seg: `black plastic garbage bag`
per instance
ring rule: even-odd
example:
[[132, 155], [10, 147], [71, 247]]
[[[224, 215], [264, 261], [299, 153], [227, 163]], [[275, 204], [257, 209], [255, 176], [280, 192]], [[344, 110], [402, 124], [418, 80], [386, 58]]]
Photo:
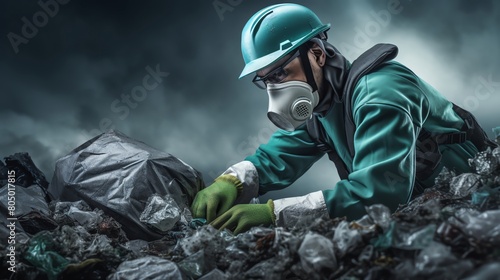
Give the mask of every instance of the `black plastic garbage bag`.
[[[50, 214], [49, 207], [45, 199], [45, 194], [39, 186], [35, 185], [26, 188], [16, 185], [14, 185], [13, 191], [15, 199], [15, 210], [14, 212], [16, 217], [22, 216], [27, 214], [33, 211], [37, 211], [43, 214], [48, 215]], [[8, 205], [8, 187], [4, 186], [3, 188], [0, 188], [0, 208], [3, 214], [7, 213]]]
[[[27, 188], [16, 185], [6, 185], [0, 189], [0, 240], [6, 240], [10, 233], [7, 229], [7, 224], [14, 222], [16, 223], [17, 241], [25, 240], [24, 236], [25, 230], [21, 222], [21, 217], [25, 217], [33, 213], [43, 214], [40, 216], [49, 215], [49, 208], [45, 200], [45, 194], [38, 185], [33, 185]], [[9, 192], [14, 193], [15, 203], [14, 217], [8, 215], [9, 204], [8, 203], [13, 201], [8, 200], [10, 196]], [[18, 220], [12, 221], [7, 221], [8, 218], [18, 218]], [[32, 234], [37, 232], [29, 229], [28, 233]], [[28, 219], [27, 222], [34, 222], [34, 219]], [[53, 226], [48, 228], [54, 228]]]
[[[26, 217], [33, 212], [43, 215], [49, 215], [50, 211], [48, 205], [50, 198], [47, 191], [48, 183], [43, 174], [35, 165], [28, 153], [16, 153], [5, 158], [5, 164], [0, 160], [0, 240], [6, 240], [12, 233], [6, 226], [12, 223], [15, 223], [16, 238], [18, 242], [26, 241], [28, 237], [20, 221], [7, 220], [14, 218]], [[29, 222], [33, 219], [24, 219]]]
[[49, 190], [53, 197], [62, 201], [72, 201], [83, 200], [88, 203], [91, 207], [100, 209], [115, 219], [121, 224], [129, 239], [135, 239], [154, 240], [163, 237], [157, 230], [140, 221], [140, 217], [145, 208], [149, 198], [154, 195], [167, 196], [171, 197], [181, 209], [189, 207], [195, 195], [204, 185], [200, 173], [182, 161], [170, 154], [154, 149], [139, 141], [134, 140], [115, 130], [95, 137], [74, 150], [69, 154], [56, 162], [56, 169]]
[[[0, 186], [3, 186], [7, 184], [7, 171], [14, 172], [15, 182], [16, 185], [24, 187], [28, 187], [32, 185], [36, 185], [40, 186], [43, 192], [47, 195], [47, 189], [49, 184], [46, 179], [44, 174], [38, 169], [32, 160], [28, 153], [22, 152], [24, 153], [16, 153], [12, 155], [5, 157], [5, 164], [0, 164]], [[46, 197], [47, 201], [50, 201], [49, 197]]]

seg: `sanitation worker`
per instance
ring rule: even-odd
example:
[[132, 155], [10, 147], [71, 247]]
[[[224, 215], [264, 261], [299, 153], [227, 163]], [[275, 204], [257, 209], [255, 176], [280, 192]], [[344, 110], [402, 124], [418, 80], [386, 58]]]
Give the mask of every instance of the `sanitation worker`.
[[[472, 115], [449, 101], [405, 66], [393, 60], [398, 51], [396, 46], [388, 44], [376, 45], [351, 63], [328, 41], [327, 32], [331, 24], [323, 24], [314, 12], [303, 6], [295, 4], [279, 4], [264, 8], [252, 16], [242, 30], [241, 47], [245, 65], [240, 78], [253, 74], [253, 83], [268, 94], [269, 100], [268, 118], [279, 128], [266, 143], [260, 146], [253, 155], [230, 167], [209, 186], [197, 194], [191, 207], [194, 217], [206, 218], [209, 223], [219, 229], [227, 228], [237, 234], [259, 225], [293, 226], [301, 221], [324, 215], [357, 219], [366, 213], [365, 207], [374, 204], [383, 204], [393, 211], [432, 184], [444, 166], [459, 173], [471, 171], [467, 161], [479, 151], [496, 145], [486, 135]], [[270, 200], [263, 204], [250, 204], [251, 199], [269, 191], [287, 188], [326, 153], [334, 163], [341, 179], [329, 189], [313, 192], [304, 196]]]

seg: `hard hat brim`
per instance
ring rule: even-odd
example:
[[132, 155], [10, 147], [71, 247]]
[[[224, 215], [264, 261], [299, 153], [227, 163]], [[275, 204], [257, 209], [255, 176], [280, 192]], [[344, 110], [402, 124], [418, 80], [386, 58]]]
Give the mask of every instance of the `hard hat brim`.
[[283, 49], [278, 50], [267, 55], [254, 60], [246, 64], [239, 77], [240, 79], [250, 74], [258, 71], [274, 63], [293, 51], [295, 50], [301, 45], [305, 43], [321, 32], [327, 31], [330, 27], [330, 24], [326, 24], [311, 31], [308, 36], [304, 36], [304, 37], [291, 43], [290, 47]]

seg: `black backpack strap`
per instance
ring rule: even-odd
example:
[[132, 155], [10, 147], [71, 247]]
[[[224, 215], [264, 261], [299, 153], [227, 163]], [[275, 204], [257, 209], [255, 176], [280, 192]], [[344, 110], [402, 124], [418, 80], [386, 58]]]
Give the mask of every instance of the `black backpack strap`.
[[340, 178], [343, 179], [347, 179], [349, 172], [345, 164], [341, 159], [337, 153], [334, 147], [329, 145], [326, 140], [326, 135], [323, 127], [319, 121], [318, 114], [313, 114], [312, 118], [309, 119], [306, 123], [308, 132], [313, 141], [315, 142], [318, 149], [323, 152], [327, 154], [330, 160], [334, 162], [335, 165]]
[[[453, 104], [453, 109], [457, 115], [458, 115], [464, 120], [464, 124], [461, 129], [463, 135], [460, 140], [465, 139], [461, 142], [465, 142], [465, 140], [470, 140], [476, 147], [480, 151], [484, 151], [489, 147], [493, 149], [498, 147], [497, 143], [488, 138], [486, 133], [479, 124], [476, 119], [471, 113], [455, 104]], [[458, 143], [459, 140], [454, 140], [458, 142], [451, 142], [454, 143]]]
[[354, 88], [361, 77], [372, 71], [383, 63], [396, 57], [398, 53], [398, 49], [395, 45], [389, 44], [377, 44], [365, 52], [352, 63], [346, 82], [344, 89], [343, 96], [345, 119], [345, 125], [347, 141], [350, 154], [354, 157], [354, 136], [355, 126], [352, 114], [351, 98]]
[[[417, 138], [416, 145], [416, 160], [415, 164], [416, 168], [416, 177], [419, 181], [423, 181], [433, 174], [434, 171], [438, 166], [442, 158], [442, 156], [439, 150], [439, 144], [437, 140], [437, 137], [432, 135], [427, 129], [421, 128]], [[423, 192], [423, 188], [419, 188], [416, 183], [412, 194], [419, 194]]]
[[[468, 140], [472, 142], [479, 151], [484, 151], [489, 147], [493, 149], [499, 146], [487, 137], [486, 133], [481, 127], [474, 116], [470, 113], [452, 102], [454, 112], [464, 120], [464, 124], [459, 132], [439, 134], [432, 134], [428, 131], [422, 128], [418, 136], [416, 147], [416, 178], [421, 181], [425, 180], [434, 173], [441, 160], [442, 156], [439, 150], [439, 145], [446, 144], [461, 144]], [[424, 189], [416, 180], [412, 197], [423, 193]]]
[[479, 151], [484, 151], [489, 147], [493, 149], [497, 147], [498, 145], [487, 137], [486, 133], [481, 127], [474, 116], [469, 112], [463, 109], [452, 102], [455, 113], [464, 120], [464, 124], [459, 132], [436, 134], [432, 134], [428, 131], [422, 128], [418, 136], [416, 145], [417, 147], [417, 178], [423, 180], [427, 179], [434, 171], [441, 159], [441, 154], [438, 148], [439, 145], [448, 144], [461, 144], [468, 140], [472, 142]]

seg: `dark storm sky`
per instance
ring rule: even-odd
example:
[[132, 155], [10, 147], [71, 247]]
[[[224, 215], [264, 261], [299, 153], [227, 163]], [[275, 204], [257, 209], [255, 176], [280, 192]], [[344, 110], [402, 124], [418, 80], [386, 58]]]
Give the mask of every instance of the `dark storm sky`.
[[[207, 183], [233, 163], [240, 161], [268, 138], [275, 128], [266, 118], [267, 95], [252, 85], [251, 78], [237, 80], [243, 64], [240, 52], [240, 32], [248, 18], [258, 10], [276, 1], [81, 1], [75, 0], [49, 7], [53, 12], [44, 18], [44, 8], [36, 1], [12, 1], [1, 1], [0, 48], [0, 157], [23, 151], [28, 152], [50, 181], [56, 160], [95, 135], [103, 127], [113, 127], [156, 148], [175, 155], [202, 172]], [[490, 135], [493, 127], [500, 125], [500, 1], [439, 1], [379, 0], [370, 1], [296, 1], [313, 9], [324, 22], [332, 24], [328, 40], [339, 48], [351, 61], [374, 43], [383, 42], [395, 43], [400, 49], [398, 60], [408, 66], [452, 101], [472, 111]], [[325, 157], [302, 178], [288, 189], [268, 195], [273, 198], [305, 194], [315, 190], [333, 187], [338, 179], [335, 170]], [[142, 86], [144, 77], [156, 69], [163, 75], [148, 81], [148, 89], [135, 99], [122, 99]], [[37, 23], [36, 30], [30, 29], [27, 23]], [[213, 5], [226, 6], [227, 10], [217, 10]]]

